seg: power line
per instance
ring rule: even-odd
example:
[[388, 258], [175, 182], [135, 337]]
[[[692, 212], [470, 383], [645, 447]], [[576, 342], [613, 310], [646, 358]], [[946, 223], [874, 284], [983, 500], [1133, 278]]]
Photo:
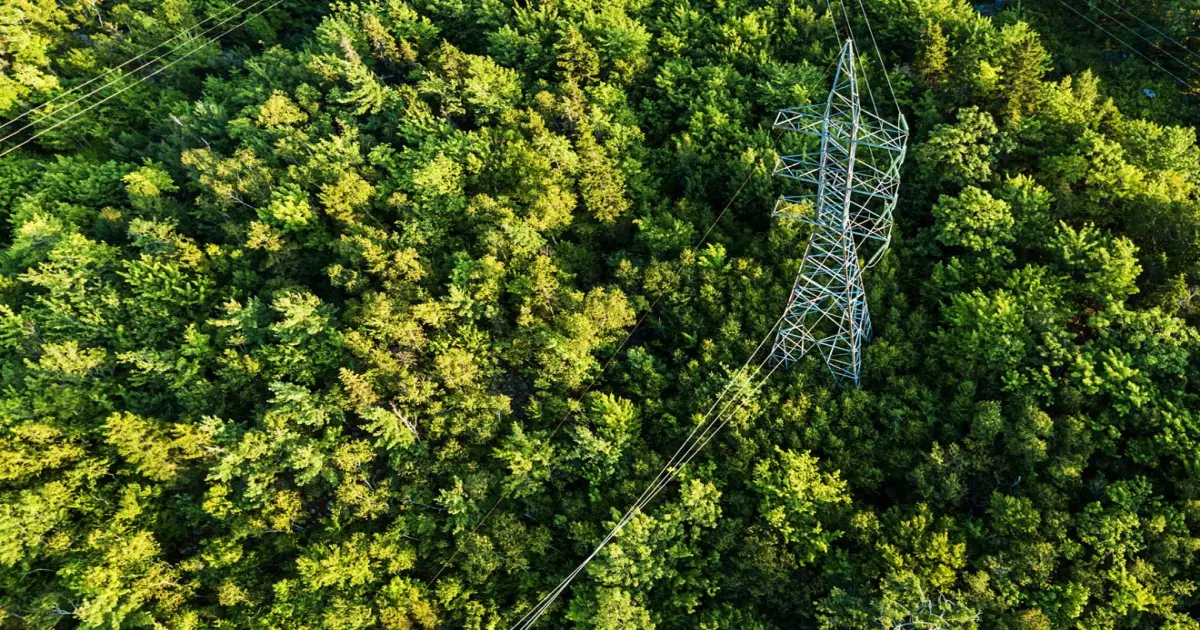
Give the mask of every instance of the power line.
[[[4, 129], [18, 120], [25, 117], [50, 105], [62, 98], [72, 93], [81, 89], [94, 82], [102, 79], [112, 73], [134, 62], [152, 52], [168, 44], [186, 33], [190, 28], [173, 36], [169, 39], [150, 48], [101, 74], [96, 76], [81, 84], [73, 87], [55, 96], [49, 100], [24, 112], [1, 124], [0, 129]], [[201, 26], [205, 23], [215, 18], [222, 13], [247, 0], [237, 0], [233, 5], [225, 8], [195, 25], [197, 28]], [[97, 92], [94, 91], [65, 106], [64, 109]], [[185, 44], [181, 44], [164, 55], [165, 56], [170, 54]], [[146, 66], [133, 70], [135, 72]], [[242, 10], [248, 9], [252, 7], [247, 7]]]
[[[136, 73], [165, 58], [189, 43], [203, 36], [265, 1], [266, 0], [257, 0], [252, 4], [243, 8], [243, 9], [203, 31], [193, 36], [171, 50], [149, 61], [134, 69], [131, 73]], [[49, 115], [52, 116], [59, 111], [64, 111], [123, 80], [127, 75], [122, 75], [117, 78], [68, 103]], [[6, 141], [26, 130], [34, 126], [36, 123], [30, 120], [23, 126], [0, 139], [0, 143]], [[106, 75], [125, 65], [130, 62], [128, 62], [100, 76]], [[34, 110], [29, 111], [17, 118], [26, 116]], [[18, 119], [14, 119], [11, 123]], [[43, 105], [48, 105], [49, 102]]]
[[[513, 630], [526, 630], [535, 624], [570, 584], [625, 526], [639, 513], [672, 481], [677, 477], [679, 472], [714, 435], [730, 421], [731, 415], [719, 421], [709, 434], [708, 438], [689, 449], [689, 456], [678, 465], [671, 468], [667, 475], [646, 491], [645, 497], [628, 510], [622, 518], [610, 531], [596, 548], [549, 594], [513, 626]], [[756, 392], [748, 392], [733, 413], [741, 409]], [[778, 363], [760, 382], [765, 382], [778, 367]]]
[[[845, 0], [837, 0], [842, 8], [843, 14], [845, 18], [847, 29], [850, 34], [850, 39], [854, 44], [857, 49], [857, 37], [853, 29], [851, 21], [845, 5]], [[866, 86], [868, 95], [874, 110], [878, 112], [878, 107], [865, 70], [863, 73], [863, 82]]]
[[1200, 75], [1200, 71], [1196, 70], [1192, 65], [1180, 59], [1164, 49], [1157, 43], [1149, 39], [1103, 10], [1089, 1], [1088, 5], [1138, 37], [1159, 50], [1191, 72]]
[[[851, 20], [844, 0], [838, 0], [844, 20], [849, 39], [856, 42], [857, 38], [853, 29]], [[864, 82], [867, 87], [867, 91], [873, 106], [877, 111], [878, 109], [869, 83], [866, 79], [866, 75], [864, 72]]]
[[1124, 7], [1113, 0], [1106, 0], [1144, 25], [1148, 27], [1168, 40], [1172, 42], [1191, 55], [1200, 59], [1200, 53], [1193, 51], [1179, 41], [1139, 17]]
[[853, 32], [848, 12], [846, 8], [844, 0], [838, 0], [838, 3], [841, 10], [846, 27], [850, 37], [853, 39]]
[[831, 3], [831, 0], [825, 0], [830, 17], [831, 24], [834, 30], [835, 36], [834, 38], [835, 42], [840, 42], [841, 38], [840, 30], [838, 29], [835, 15], [836, 15]]
[[1190, 87], [1189, 83], [1161, 66], [1152, 59], [1127, 43], [1081, 12], [1076, 9], [1064, 0], [1058, 0], [1058, 2], [1090, 23], [1098, 28], [1103, 32], [1148, 61], [1150, 63], [1182, 84]]
[[[883, 73], [898, 113], [901, 113], [899, 104], [893, 87], [890, 81], [890, 76], [888, 75], [887, 68], [882, 56], [881, 50], [876, 41], [868, 15], [862, 0], [858, 0], [859, 5], [866, 24], [874, 47], [881, 66], [881, 72]], [[864, 72], [864, 81], [867, 80]], [[868, 80], [868, 90], [870, 89]]]
[[[570, 584], [625, 526], [639, 513], [677, 476], [681, 469], [698, 452], [697, 445], [707, 444], [707, 439], [702, 443], [695, 439], [695, 429], [686, 442], [680, 446], [672, 460], [667, 463], [638, 499], [624, 514], [588, 556], [530, 611], [520, 619], [513, 629], [526, 629], [532, 627], [566, 589]], [[697, 429], [703, 426], [704, 430], [701, 437], [714, 435], [713, 431], [718, 425], [717, 421], [707, 423], [707, 417], [704, 424], [697, 425]], [[749, 390], [740, 390], [746, 393], [735, 411], [739, 410], [751, 397]], [[733, 401], [739, 399], [735, 398], [727, 402], [721, 412], [723, 416]], [[719, 424], [722, 428], [728, 419]], [[755, 374], [760, 373], [762, 363]], [[686, 451], [683, 458], [680, 453]]]
[[[860, 11], [866, 25], [878, 60], [880, 64], [880, 70], [884, 77], [892, 100], [898, 114], [901, 113], [899, 103], [888, 73], [886, 63], [883, 58], [881, 50], [876, 39], [864, 5], [862, 0], [858, 0]], [[851, 40], [858, 39], [853, 29], [851, 20], [845, 5], [845, 0], [838, 0], [842, 12], [848, 35]], [[867, 73], [863, 72], [863, 81], [873, 108], [878, 112], [878, 107]], [[826, 0], [827, 6], [831, 12], [833, 11], [830, 0]]]
[[[590, 379], [583, 392], [577, 395], [549, 434], [547, 441], [552, 440], [574, 411], [574, 407], [590, 392], [595, 384], [608, 368], [661, 300], [663, 296], [659, 294], [642, 314], [633, 327], [602, 366], [600, 372]], [[751, 168], [733, 195], [710, 224], [702, 236], [692, 247], [694, 251], [704, 244], [713, 230], [741, 193], [752, 177], [761, 157]], [[487, 520], [491, 515], [510, 495], [512, 489], [506, 489], [477, 523], [470, 529], [470, 534], [474, 534]], [[457, 548], [439, 568], [433, 577], [426, 583], [427, 587], [432, 585], [457, 557], [460, 553]], [[773, 150], [780, 133], [773, 134], [770, 146]]]
[[67, 123], [81, 115], [97, 107], [128, 90], [146, 81], [190, 56], [205, 46], [239, 28], [251, 20], [279, 5], [284, 0], [276, 0], [272, 4], [249, 17], [217, 36], [190, 50], [180, 57], [164, 65], [142, 78], [63, 120], [59, 121], [53, 125], [36, 133], [24, 141], [0, 153], [1, 158], [33, 141], [37, 138]]
[[[585, 559], [544, 598], [518, 621], [512, 630], [526, 630], [534, 625], [570, 584], [625, 526], [670, 484], [679, 474], [711, 440], [757, 393], [778, 367], [778, 363], [763, 377], [755, 381], [762, 373], [762, 368], [771, 359], [769, 354], [753, 369], [754, 375], [734, 398], [728, 399], [717, 416], [710, 422], [708, 418], [725, 397], [731, 386], [735, 384], [775, 332], [783, 318], [781, 316], [759, 343], [755, 350], [733, 377], [709, 410], [701, 424], [696, 427], [651, 483], [617, 523]], [[738, 405], [730, 412], [731, 405], [738, 400]]]

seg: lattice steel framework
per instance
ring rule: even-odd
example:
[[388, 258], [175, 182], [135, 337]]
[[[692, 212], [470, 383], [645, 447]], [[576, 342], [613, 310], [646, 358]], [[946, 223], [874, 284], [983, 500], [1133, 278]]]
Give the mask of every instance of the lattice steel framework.
[[848, 39], [842, 50], [832, 89], [825, 104], [781, 110], [774, 127], [820, 139], [817, 152], [778, 156], [774, 174], [815, 185], [815, 193], [780, 197], [772, 215], [811, 224], [813, 230], [772, 351], [773, 360], [788, 365], [816, 349], [838, 382], [849, 380], [859, 384], [862, 343], [872, 335], [862, 276], [863, 269], [877, 264], [890, 242], [893, 212], [900, 182], [899, 171], [906, 152], [908, 129], [901, 113], [894, 124], [861, 107], [853, 40]]

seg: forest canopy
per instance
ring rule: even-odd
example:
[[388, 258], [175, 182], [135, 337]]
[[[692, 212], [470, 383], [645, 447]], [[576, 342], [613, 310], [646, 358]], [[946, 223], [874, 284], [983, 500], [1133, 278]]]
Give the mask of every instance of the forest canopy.
[[[963, 0], [873, 0], [845, 5], [807, 0], [412, 0], [302, 1], [5, 0], [0, 7], [0, 256], [0, 628], [509, 628], [590, 552], [691, 431], [784, 308], [810, 227], [770, 217], [775, 198], [798, 187], [770, 174], [776, 154], [796, 147], [771, 129], [775, 110], [824, 100], [848, 25], [854, 28], [877, 96], [889, 81], [912, 130], [891, 249], [865, 276], [875, 336], [865, 348], [862, 387], [839, 386], [815, 357], [774, 373], [670, 489], [629, 524], [549, 611], [541, 627], [588, 629], [1200, 628], [1200, 167], [1198, 90], [1154, 65], [1173, 63], [1147, 45], [1141, 59], [1079, 17], [1110, 25], [1091, 3], [986, 3], [988, 16]], [[1122, 0], [1121, 6], [1164, 29], [1146, 36], [1200, 50], [1200, 6], [1193, 0]], [[1166, 68], [1194, 80], [1200, 63]]]

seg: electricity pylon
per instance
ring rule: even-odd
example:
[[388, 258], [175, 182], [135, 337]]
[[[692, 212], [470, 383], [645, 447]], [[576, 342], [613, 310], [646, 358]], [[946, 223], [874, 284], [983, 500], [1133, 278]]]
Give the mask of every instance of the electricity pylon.
[[908, 129], [902, 113], [894, 124], [861, 107], [853, 39], [848, 39], [842, 50], [832, 90], [824, 104], [780, 110], [774, 127], [820, 139], [818, 152], [778, 157], [774, 174], [815, 185], [815, 193], [780, 197], [772, 216], [805, 222], [813, 228], [783, 319], [772, 348], [773, 360], [789, 365], [816, 349], [837, 381], [860, 383], [862, 344], [872, 333], [861, 272], [879, 262], [891, 239], [893, 210], [897, 200], [900, 167], [906, 152]]

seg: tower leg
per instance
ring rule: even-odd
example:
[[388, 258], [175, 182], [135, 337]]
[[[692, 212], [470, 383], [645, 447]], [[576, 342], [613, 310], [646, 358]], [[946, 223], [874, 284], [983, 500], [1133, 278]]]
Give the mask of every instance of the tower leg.
[[848, 380], [858, 384], [860, 378], [862, 345], [871, 332], [861, 268], [853, 241], [849, 233], [835, 225], [819, 225], [814, 228], [779, 330], [772, 346], [772, 360], [789, 365], [810, 352], [817, 352], [826, 363], [832, 375], [839, 381]]

